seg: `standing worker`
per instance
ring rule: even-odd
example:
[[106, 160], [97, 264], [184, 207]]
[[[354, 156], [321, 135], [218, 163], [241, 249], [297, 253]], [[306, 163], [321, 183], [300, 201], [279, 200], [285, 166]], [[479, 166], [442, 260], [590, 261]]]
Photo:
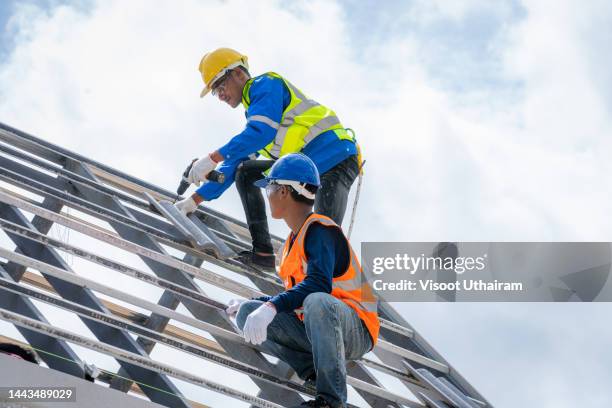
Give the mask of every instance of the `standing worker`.
[[[361, 160], [355, 138], [351, 132], [344, 128], [333, 111], [309, 98], [280, 75], [270, 72], [251, 78], [248, 69], [247, 57], [236, 51], [228, 48], [220, 48], [204, 55], [198, 67], [205, 84], [201, 97], [210, 92], [233, 108], [242, 103], [246, 110], [247, 125], [242, 132], [230, 139], [228, 143], [196, 161], [190, 170], [187, 181], [199, 185], [203, 183], [192, 196], [180, 201], [175, 206], [185, 214], [195, 211], [199, 203], [216, 199], [235, 181], [246, 214], [246, 218], [252, 241], [252, 250], [243, 252], [239, 255], [247, 263], [266, 269], [274, 270], [275, 258], [268, 228], [263, 195], [252, 183], [260, 179], [276, 160], [290, 153], [302, 152], [314, 162], [321, 175], [321, 186], [314, 205], [316, 212], [330, 217], [340, 226], [345, 212], [350, 188], [359, 173]], [[206, 177], [215, 168], [225, 176], [225, 181], [221, 183], [207, 182]], [[264, 156], [268, 160], [254, 160], [258, 155]]]
[[243, 333], [246, 341], [261, 345], [268, 352], [289, 364], [300, 378], [316, 385], [317, 396], [315, 400], [305, 402], [298, 407], [312, 407], [327, 408], [346, 407], [347, 393], [345, 360], [358, 360], [376, 344], [380, 325], [377, 313], [377, 300], [362, 271], [359, 261], [339, 226], [328, 217], [312, 212], [317, 190], [321, 185], [317, 168], [309, 158], [301, 154], [290, 154], [278, 160], [272, 167], [268, 177], [255, 184], [266, 188], [273, 218], [284, 220], [292, 231], [284, 245], [279, 273], [287, 290], [273, 297], [263, 297], [256, 300], [231, 300], [227, 312], [230, 316], [237, 313], [236, 321]]

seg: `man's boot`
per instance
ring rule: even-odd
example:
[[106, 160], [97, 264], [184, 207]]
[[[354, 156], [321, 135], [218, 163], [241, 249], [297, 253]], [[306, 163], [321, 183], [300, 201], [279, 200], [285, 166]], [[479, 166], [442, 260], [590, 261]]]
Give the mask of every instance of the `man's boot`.
[[275, 272], [275, 254], [265, 255], [261, 255], [256, 253], [251, 250], [246, 250], [240, 252], [236, 258], [242, 262], [252, 267], [269, 272]]
[[326, 401], [326, 400], [319, 396], [314, 400], [306, 401], [299, 405], [292, 406], [291, 408], [335, 408]]

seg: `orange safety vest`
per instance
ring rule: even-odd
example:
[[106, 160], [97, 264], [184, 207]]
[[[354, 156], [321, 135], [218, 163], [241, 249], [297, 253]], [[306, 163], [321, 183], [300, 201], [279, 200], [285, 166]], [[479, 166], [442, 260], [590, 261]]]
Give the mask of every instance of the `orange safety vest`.
[[[377, 298], [374, 294], [371, 287], [367, 281], [359, 262], [350, 244], [347, 239], [350, 255], [350, 262], [348, 268], [342, 275], [333, 278], [331, 295], [342, 301], [354, 310], [365, 324], [372, 339], [372, 344], [376, 345], [380, 326], [377, 310]], [[312, 223], [317, 222], [327, 226], [333, 226], [340, 228], [335, 222], [328, 217], [318, 214], [311, 214], [306, 220], [298, 232], [290, 249], [290, 244], [293, 237], [293, 231], [289, 236], [284, 245], [281, 258], [281, 264], [279, 274], [287, 290], [303, 281], [307, 274], [308, 264], [304, 248], [304, 241], [308, 228]], [[296, 310], [299, 318], [303, 321], [303, 314], [301, 308]]]

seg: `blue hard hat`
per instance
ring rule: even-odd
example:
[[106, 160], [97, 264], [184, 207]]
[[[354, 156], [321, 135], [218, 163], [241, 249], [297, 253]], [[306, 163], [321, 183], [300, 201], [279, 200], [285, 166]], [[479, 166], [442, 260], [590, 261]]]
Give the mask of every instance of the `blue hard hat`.
[[283, 182], [288, 181], [317, 186], [320, 186], [320, 179], [318, 169], [312, 160], [304, 154], [298, 153], [293, 153], [284, 156], [277, 160], [271, 168], [268, 176], [263, 179], [257, 181], [253, 184], [258, 187], [264, 188], [272, 182], [277, 182], [280, 184], [288, 184]]

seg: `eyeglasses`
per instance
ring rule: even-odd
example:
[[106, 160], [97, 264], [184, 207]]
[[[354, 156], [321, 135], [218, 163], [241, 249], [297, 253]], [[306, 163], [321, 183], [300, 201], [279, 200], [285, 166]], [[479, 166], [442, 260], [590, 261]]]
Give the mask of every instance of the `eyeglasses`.
[[225, 74], [212, 85], [211, 92], [213, 96], [218, 96], [222, 91], [224, 94], [227, 80], [229, 77], [230, 71], [229, 71]]
[[267, 196], [269, 197], [275, 192], [281, 188], [281, 185], [273, 183], [269, 184], [265, 188]]

